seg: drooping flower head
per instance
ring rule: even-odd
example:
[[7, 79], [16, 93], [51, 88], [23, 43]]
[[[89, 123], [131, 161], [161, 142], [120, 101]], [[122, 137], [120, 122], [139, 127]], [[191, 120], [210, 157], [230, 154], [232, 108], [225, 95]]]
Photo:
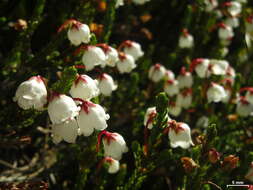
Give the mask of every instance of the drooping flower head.
[[158, 82], [164, 78], [166, 71], [165, 67], [158, 63], [150, 67], [148, 75], [149, 79], [150, 79], [154, 82]]

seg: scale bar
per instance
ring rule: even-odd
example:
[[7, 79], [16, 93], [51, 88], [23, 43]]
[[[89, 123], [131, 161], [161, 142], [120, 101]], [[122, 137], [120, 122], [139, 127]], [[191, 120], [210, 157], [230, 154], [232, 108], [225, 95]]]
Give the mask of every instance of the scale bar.
[[250, 187], [250, 185], [227, 185], [227, 187], [234, 187], [232, 186], [237, 187]]

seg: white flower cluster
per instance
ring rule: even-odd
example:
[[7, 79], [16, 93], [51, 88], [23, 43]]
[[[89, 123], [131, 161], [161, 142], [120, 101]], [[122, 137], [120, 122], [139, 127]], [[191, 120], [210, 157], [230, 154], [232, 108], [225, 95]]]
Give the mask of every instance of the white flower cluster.
[[[101, 105], [94, 103], [90, 100], [102, 94], [109, 97], [117, 87], [112, 78], [109, 74], [101, 73], [96, 80], [84, 74], [78, 74], [73, 82], [68, 95], [55, 92], [48, 93], [43, 77], [35, 76], [20, 84], [13, 99], [22, 109], [31, 109], [40, 110], [47, 109], [51, 123], [51, 130], [53, 142], [57, 144], [64, 140], [69, 143], [75, 143], [78, 135], [88, 136], [92, 135], [95, 131], [101, 131], [98, 136], [98, 146], [103, 140], [105, 158], [104, 162], [111, 164], [107, 171], [110, 173], [116, 173], [119, 169], [119, 161], [124, 153], [128, 151], [124, 138], [119, 133], [110, 133], [105, 130], [108, 126], [107, 121], [110, 117]], [[59, 33], [64, 29], [68, 28], [67, 36], [70, 42], [75, 46], [79, 46], [74, 55], [83, 50], [82, 61], [86, 70], [89, 71], [98, 65], [104, 68], [105, 66], [112, 67], [117, 67], [120, 73], [130, 73], [136, 66], [135, 61], [140, 58], [144, 54], [139, 43], [128, 40], [124, 42], [119, 46], [118, 50], [106, 44], [89, 45], [91, 36], [89, 27], [82, 23], [73, 19], [69, 19], [58, 30]], [[79, 65], [76, 65], [76, 68], [84, 68]]]

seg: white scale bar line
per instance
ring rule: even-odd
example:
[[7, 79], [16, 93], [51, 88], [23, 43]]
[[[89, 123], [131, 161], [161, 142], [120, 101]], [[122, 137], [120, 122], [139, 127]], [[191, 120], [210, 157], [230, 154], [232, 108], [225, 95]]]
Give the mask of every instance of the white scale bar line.
[[238, 186], [239, 187], [243, 187], [241, 186], [245, 187], [249, 187], [251, 185], [227, 185], [227, 187]]

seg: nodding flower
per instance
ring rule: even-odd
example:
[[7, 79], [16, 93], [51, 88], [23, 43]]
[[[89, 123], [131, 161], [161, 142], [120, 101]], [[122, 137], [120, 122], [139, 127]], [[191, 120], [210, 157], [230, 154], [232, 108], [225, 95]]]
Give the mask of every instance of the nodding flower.
[[124, 49], [123, 50], [123, 51], [125, 54], [129, 54], [129, 55], [133, 56], [134, 60], [136, 60], [143, 56], [144, 54], [144, 53], [141, 48], [141, 45], [138, 43], [133, 41], [127, 40], [123, 42], [122, 42], [119, 47], [118, 50]]
[[124, 139], [120, 134], [116, 133], [111, 133], [107, 131], [103, 130], [105, 131], [101, 131], [98, 135], [97, 150], [98, 152], [99, 150], [101, 142], [102, 140], [103, 142], [104, 148], [104, 152], [105, 156], [109, 156], [117, 160], [119, 160], [122, 158], [122, 154], [128, 151], [128, 147], [127, 147]]
[[158, 82], [164, 78], [165, 76], [166, 71], [165, 67], [160, 64], [159, 65], [158, 63], [150, 67], [148, 75], [149, 79], [150, 79], [154, 82]]
[[29, 79], [28, 80], [21, 83], [18, 87], [14, 96], [13, 101], [17, 101], [17, 102], [19, 106], [20, 107], [25, 110], [33, 108], [34, 109], [38, 110], [42, 110], [46, 104], [48, 99], [47, 90], [45, 85], [44, 78], [38, 75], [39, 76], [34, 76]]
[[80, 98], [85, 100], [89, 100], [99, 95], [99, 89], [97, 85], [98, 85], [97, 81], [92, 79], [92, 78], [87, 75], [77, 75], [76, 79], [73, 83], [69, 92], [72, 97], [75, 98]]
[[107, 125], [106, 121], [110, 118], [109, 114], [106, 114], [105, 109], [104, 111], [103, 107], [98, 104], [95, 104], [89, 101], [83, 100], [79, 98], [74, 98], [75, 101], [77, 101], [81, 102], [81, 109], [77, 118], [77, 122], [79, 126], [80, 130], [80, 134], [84, 135], [85, 136], [89, 136], [93, 133], [95, 129], [99, 131], [101, 131], [107, 128], [108, 125]]
[[91, 35], [90, 36], [90, 31], [89, 26], [78, 21], [74, 19], [70, 19], [66, 21], [59, 27], [58, 32], [58, 33], [67, 28], [69, 28], [68, 31], [67, 36], [68, 34], [68, 39], [70, 40], [71, 44], [72, 44], [76, 46], [80, 45], [82, 43], [89, 43]]

